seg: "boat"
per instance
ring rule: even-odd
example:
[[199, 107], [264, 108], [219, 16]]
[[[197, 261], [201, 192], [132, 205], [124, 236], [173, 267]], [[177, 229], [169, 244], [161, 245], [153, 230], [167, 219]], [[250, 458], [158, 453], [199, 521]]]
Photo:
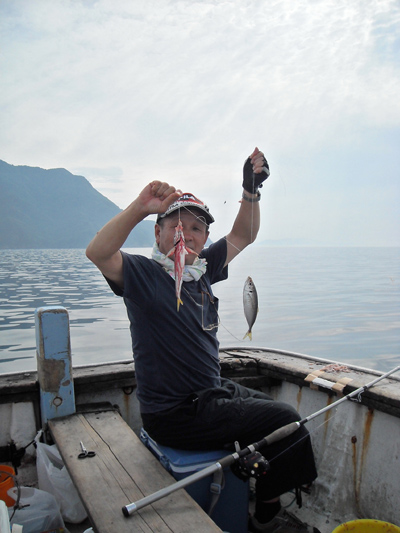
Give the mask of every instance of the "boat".
[[[284, 502], [292, 505], [288, 508], [302, 520], [319, 528], [322, 533], [331, 533], [338, 525], [348, 521], [368, 518], [400, 525], [400, 371], [380, 380], [383, 374], [374, 370], [316, 357], [272, 348], [243, 345], [220, 348], [221, 375], [245, 385], [264, 391], [276, 399], [291, 403], [304, 418], [323, 410], [307, 422], [314, 448], [318, 472], [318, 478], [302, 497], [302, 506], [298, 508], [293, 494], [284, 495]], [[37, 486], [37, 476], [34, 445], [29, 445], [51, 416], [44, 413], [40, 385], [42, 371], [0, 374], [0, 463], [17, 467], [19, 484], [23, 486]], [[71, 386], [76, 407], [92, 405], [110, 405], [116, 408], [128, 426], [139, 436], [141, 431], [139, 408], [135, 393], [136, 383], [134, 363], [131, 359], [112, 363], [72, 367], [71, 372]], [[89, 530], [91, 523], [87, 520], [80, 524], [67, 524], [68, 532], [79, 533]], [[42, 308], [46, 312], [55, 313], [54, 308]], [[370, 388], [363, 387], [376, 381]], [[68, 338], [63, 341], [68, 347]]]

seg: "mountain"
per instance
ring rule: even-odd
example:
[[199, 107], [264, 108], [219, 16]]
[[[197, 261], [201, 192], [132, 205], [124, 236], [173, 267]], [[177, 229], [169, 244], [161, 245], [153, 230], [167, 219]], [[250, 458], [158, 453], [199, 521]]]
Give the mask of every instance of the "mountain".
[[[86, 178], [72, 174], [64, 169], [55, 169], [47, 170], [36, 167], [22, 166], [14, 166], [0, 160], [0, 249], [39, 248], [85, 248], [96, 233], [103, 225], [121, 210], [120, 208], [92, 187]], [[135, 227], [124, 246], [129, 247], [143, 247], [152, 246], [154, 239], [154, 222], [145, 220]]]

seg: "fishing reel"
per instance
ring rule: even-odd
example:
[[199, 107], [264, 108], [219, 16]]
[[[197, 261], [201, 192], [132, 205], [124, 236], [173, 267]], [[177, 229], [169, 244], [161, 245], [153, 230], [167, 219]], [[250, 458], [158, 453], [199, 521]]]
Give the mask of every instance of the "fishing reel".
[[[244, 481], [247, 481], [250, 477], [255, 478], [260, 478], [267, 474], [270, 468], [269, 462], [262, 456], [260, 452], [253, 450], [255, 451], [250, 451], [250, 453], [241, 457], [231, 465], [231, 469], [235, 475]], [[234, 446], [238, 447], [237, 442]]]

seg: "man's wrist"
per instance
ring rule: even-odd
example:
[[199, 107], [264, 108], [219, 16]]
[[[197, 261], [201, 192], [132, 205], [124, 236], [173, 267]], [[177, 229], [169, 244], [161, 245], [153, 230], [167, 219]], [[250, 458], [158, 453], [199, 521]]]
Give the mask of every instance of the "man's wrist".
[[242, 197], [242, 199], [248, 202], [252, 203], [259, 202], [261, 197], [259, 190], [257, 190], [257, 192], [253, 194], [243, 190]]
[[150, 214], [147, 208], [142, 204], [138, 198], [137, 198], [121, 213], [125, 213], [133, 227], [145, 219]]

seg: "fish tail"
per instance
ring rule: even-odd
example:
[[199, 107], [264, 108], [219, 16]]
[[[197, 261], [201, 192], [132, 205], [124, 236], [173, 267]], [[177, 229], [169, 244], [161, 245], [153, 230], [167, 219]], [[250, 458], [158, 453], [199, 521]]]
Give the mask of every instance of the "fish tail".
[[183, 306], [183, 303], [181, 299], [179, 298], [177, 298], [177, 310], [179, 313], [179, 307], [181, 303]]
[[249, 337], [250, 342], [252, 339], [252, 333], [250, 329], [245, 335], [243, 338], [243, 340], [247, 337]]

